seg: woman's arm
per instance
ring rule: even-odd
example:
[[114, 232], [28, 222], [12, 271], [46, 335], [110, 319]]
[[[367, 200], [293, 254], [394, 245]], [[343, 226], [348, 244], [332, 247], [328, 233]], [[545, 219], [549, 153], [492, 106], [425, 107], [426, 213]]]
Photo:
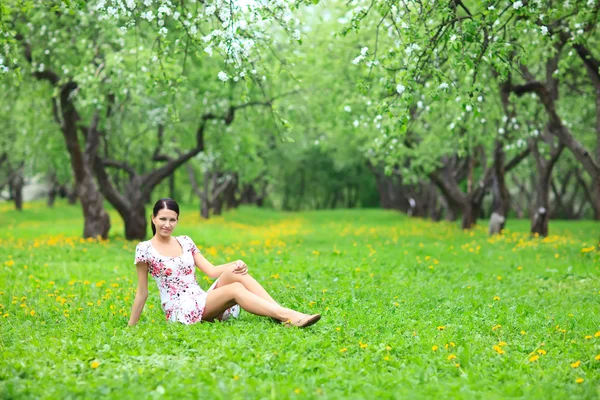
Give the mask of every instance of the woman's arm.
[[[209, 278], [214, 279], [219, 277], [224, 271], [231, 270], [234, 272], [245, 271], [245, 264], [240, 260], [216, 266], [215, 266], [209, 261], [199, 252], [194, 255], [195, 265], [206, 274]], [[243, 263], [243, 268], [239, 265]]]
[[146, 301], [148, 296], [148, 264], [144, 262], [138, 262], [136, 265], [138, 276], [138, 284], [137, 291], [134, 302], [132, 308], [130, 319], [128, 325], [131, 326], [137, 324]]

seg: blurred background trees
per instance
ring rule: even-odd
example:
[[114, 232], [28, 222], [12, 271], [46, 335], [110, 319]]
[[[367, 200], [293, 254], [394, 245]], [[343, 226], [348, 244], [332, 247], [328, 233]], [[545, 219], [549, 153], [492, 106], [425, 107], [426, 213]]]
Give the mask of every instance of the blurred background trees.
[[600, 55], [597, 50], [599, 1], [506, 1], [390, 2], [385, 0], [312, 2], [183, 2], [145, 0], [47, 1], [7, 0], [0, 5], [0, 191], [21, 210], [24, 189], [38, 184], [50, 207], [59, 195], [78, 203], [85, 217], [84, 237], [106, 237], [111, 223], [104, 204], [110, 203], [124, 221], [126, 239], [142, 239], [147, 235], [148, 205], [164, 195], [196, 204], [204, 219], [244, 204], [288, 210], [367, 207], [393, 208], [415, 217], [458, 220], [466, 230], [495, 214], [498, 231], [511, 217], [530, 218], [532, 234], [548, 235], [550, 219], [600, 218]]

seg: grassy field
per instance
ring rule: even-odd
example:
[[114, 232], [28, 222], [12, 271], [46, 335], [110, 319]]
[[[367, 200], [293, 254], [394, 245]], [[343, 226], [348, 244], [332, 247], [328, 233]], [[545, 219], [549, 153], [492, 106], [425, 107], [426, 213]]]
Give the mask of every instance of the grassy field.
[[[136, 243], [122, 239], [123, 226], [116, 214], [111, 212], [113, 227], [109, 241], [82, 240], [78, 236], [82, 230], [81, 210], [59, 203], [53, 211], [35, 202], [18, 214], [8, 205], [0, 205], [0, 398], [256, 398], [267, 399], [308, 398], [329, 399], [352, 398], [600, 398], [600, 252], [596, 246], [600, 232], [599, 223], [552, 221], [550, 238], [529, 238], [527, 221], [510, 221], [506, 234], [489, 239], [483, 226], [465, 233], [452, 223], [410, 219], [395, 212], [376, 210], [351, 210], [287, 213], [245, 208], [202, 222], [195, 207], [183, 207], [177, 234], [189, 234], [214, 264], [242, 258], [249, 265], [250, 271], [283, 305], [324, 315], [320, 323], [305, 330], [287, 328], [243, 311], [240, 319], [223, 323], [186, 325], [165, 323], [154, 281], [150, 281], [150, 295], [139, 325], [129, 329], [126, 324], [137, 284], [133, 260]], [[205, 289], [211, 283], [198, 271], [198, 280]]]

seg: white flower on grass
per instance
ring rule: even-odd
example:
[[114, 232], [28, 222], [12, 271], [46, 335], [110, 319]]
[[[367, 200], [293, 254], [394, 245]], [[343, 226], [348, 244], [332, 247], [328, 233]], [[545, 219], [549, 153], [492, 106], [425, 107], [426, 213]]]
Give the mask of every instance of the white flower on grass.
[[167, 33], [168, 33], [168, 29], [166, 27], [162, 27], [159, 31], [159, 34], [164, 37], [166, 37]]
[[499, 134], [502, 135], [506, 132], [505, 131], [504, 128], [499, 128], [498, 131]]
[[472, 106], [470, 105], [466, 105], [466, 106], [465, 108], [467, 112], [471, 112], [472, 110]]
[[455, 42], [457, 38], [457, 37], [454, 33], [450, 38], [449, 40], [452, 42]]
[[423, 103], [422, 101], [418, 101], [417, 103], [417, 107], [420, 109], [424, 108], [423, 107]]
[[523, 2], [519, 0], [520, 1], [516, 1], [513, 3], [513, 7], [516, 11], [517, 10], [523, 6]]
[[204, 50], [211, 58], [213, 54], [213, 51], [212, 46], [209, 46], [204, 49]]
[[175, 12], [173, 15], [173, 18], [176, 20], [178, 20], [181, 14], [179, 12]]
[[546, 26], [542, 26], [540, 29], [542, 34], [545, 35], [549, 34], [548, 33], [548, 28]]
[[398, 84], [396, 87], [396, 89], [397, 93], [401, 95], [405, 90], [405, 86], [401, 84]]
[[351, 107], [347, 105], [344, 107], [344, 111], [349, 113], [350, 111], [351, 113]]
[[355, 127], [358, 127], [359, 125], [359, 121], [357, 120], [356, 119], [353, 123], [354, 128]]
[[488, 10], [493, 11], [491, 10], [495, 10], [495, 7], [492, 5], [488, 7]]
[[221, 81], [225, 82], [229, 80], [229, 77], [224, 71], [220, 71], [222, 72], [219, 72], [218, 77]]
[[361, 50], [361, 54], [362, 56], [366, 56], [366, 55], [368, 52], [368, 47], [363, 47]]
[[445, 82], [441, 83], [438, 87], [438, 89], [447, 89], [449, 87], [448, 83]]

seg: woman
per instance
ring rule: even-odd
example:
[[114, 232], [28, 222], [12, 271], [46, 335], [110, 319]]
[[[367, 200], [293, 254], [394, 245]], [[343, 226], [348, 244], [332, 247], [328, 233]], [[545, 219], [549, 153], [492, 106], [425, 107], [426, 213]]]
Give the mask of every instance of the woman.
[[[151, 222], [154, 235], [152, 239], [139, 243], [136, 248], [135, 263], [138, 275], [138, 287], [131, 314], [129, 325], [134, 326], [138, 321], [148, 295], [148, 273], [154, 278], [160, 291], [161, 305], [168, 321], [176, 321], [189, 324], [205, 321], [224, 320], [239, 313], [239, 306], [249, 312], [257, 315], [266, 316], [293, 326], [306, 327], [316, 323], [320, 318], [320, 314], [308, 315], [280, 306], [255, 279], [249, 275], [247, 265], [241, 260], [217, 266], [212, 265], [200, 252], [189, 236], [171, 236], [178, 222], [179, 207], [173, 199], [163, 198], [154, 205]], [[201, 289], [195, 278], [194, 265], [211, 278], [218, 278], [207, 292]]]

